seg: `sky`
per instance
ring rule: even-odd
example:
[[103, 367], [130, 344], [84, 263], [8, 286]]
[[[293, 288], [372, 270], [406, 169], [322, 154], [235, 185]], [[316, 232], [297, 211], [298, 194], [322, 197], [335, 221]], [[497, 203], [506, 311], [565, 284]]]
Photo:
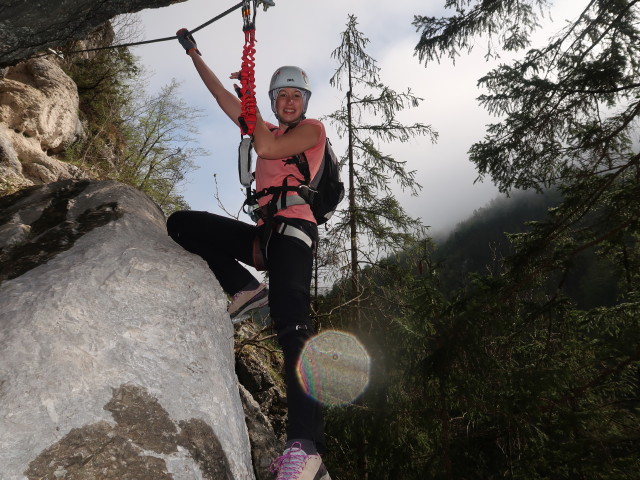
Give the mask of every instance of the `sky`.
[[[401, 112], [397, 118], [406, 125], [418, 122], [430, 125], [439, 135], [436, 145], [427, 137], [416, 138], [406, 143], [380, 144], [382, 151], [407, 162], [407, 170], [416, 170], [416, 181], [423, 187], [416, 198], [398, 188], [393, 189], [409, 215], [420, 218], [433, 235], [447, 231], [498, 196], [499, 192], [488, 177], [479, 183], [475, 167], [468, 159], [467, 151], [474, 142], [482, 139], [487, 125], [498, 121], [486, 113], [476, 100], [482, 92], [477, 86], [477, 80], [506, 58], [490, 63], [485, 62], [486, 49], [483, 40], [478, 41], [470, 55], [462, 54], [454, 64], [448, 59], [423, 65], [413, 51], [420, 37], [412, 23], [414, 15], [438, 16], [451, 15], [443, 9], [444, 0], [401, 0], [392, 2], [379, 0], [275, 0], [276, 5], [265, 11], [258, 9], [256, 23], [256, 94], [259, 108], [267, 120], [276, 123], [270, 109], [267, 92], [271, 75], [280, 65], [298, 65], [310, 76], [313, 92], [306, 116], [317, 118], [337, 110], [344, 95], [328, 83], [338, 66], [330, 54], [340, 43], [340, 34], [345, 30], [349, 13], [356, 16], [359, 30], [369, 41], [366, 51], [378, 64], [382, 83], [400, 92], [409, 89], [423, 100], [419, 107]], [[237, 172], [237, 148], [241, 137], [239, 130], [218, 108], [180, 44], [176, 40], [134, 47], [132, 51], [152, 74], [149, 87], [152, 92], [174, 79], [181, 83], [179, 93], [187, 104], [202, 110], [204, 115], [198, 122], [199, 132], [198, 143], [210, 154], [197, 160], [199, 168], [190, 175], [182, 193], [192, 209], [223, 213], [216, 199], [216, 175], [219, 198], [227, 211], [236, 214], [244, 199]], [[230, 89], [233, 84], [228, 74], [240, 70], [243, 40], [241, 11], [237, 10], [193, 34], [203, 57], [210, 67]], [[237, 4], [237, 0], [189, 0], [166, 8], [141, 11], [140, 16], [143, 40], [173, 36], [182, 26], [192, 30]], [[566, 20], [574, 18], [583, 2], [556, 0], [551, 16], [556, 23], [547, 32]], [[324, 123], [336, 153], [343, 154], [347, 142], [338, 136], [330, 124]], [[536, 36], [542, 41], [546, 39], [545, 31]], [[240, 219], [251, 221], [242, 213]]]

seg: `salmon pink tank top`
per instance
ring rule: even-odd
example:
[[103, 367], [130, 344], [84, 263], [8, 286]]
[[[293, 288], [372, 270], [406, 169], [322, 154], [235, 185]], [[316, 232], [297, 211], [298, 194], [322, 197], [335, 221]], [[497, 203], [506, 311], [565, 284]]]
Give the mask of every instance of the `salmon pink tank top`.
[[[259, 156], [256, 161], [255, 177], [256, 183], [256, 192], [271, 186], [281, 186], [286, 177], [288, 185], [295, 186], [303, 183], [304, 177], [295, 164], [285, 164], [285, 159], [265, 159]], [[304, 152], [309, 164], [310, 178], [314, 177], [319, 169], [323, 158], [326, 139], [326, 134], [324, 126], [320, 121], [313, 119], [304, 119], [299, 124], [319, 125], [321, 133], [317, 144]], [[316, 224], [310, 205], [306, 204], [291, 205], [284, 209], [278, 211], [275, 215], [284, 217], [302, 219]], [[276, 126], [267, 122], [268, 127], [276, 137], [283, 135]], [[260, 206], [266, 205], [271, 199], [273, 195], [267, 195], [257, 200]], [[296, 195], [296, 192], [287, 192], [287, 196]]]

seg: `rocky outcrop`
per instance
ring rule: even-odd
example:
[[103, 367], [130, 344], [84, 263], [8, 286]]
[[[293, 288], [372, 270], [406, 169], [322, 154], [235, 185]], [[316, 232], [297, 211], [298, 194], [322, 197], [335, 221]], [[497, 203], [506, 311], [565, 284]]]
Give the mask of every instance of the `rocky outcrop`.
[[276, 440], [273, 428], [269, 419], [262, 411], [258, 403], [244, 387], [240, 385], [240, 393], [243, 403], [251, 447], [252, 460], [257, 480], [265, 480], [273, 478], [270, 467], [274, 459], [282, 452], [284, 444]]
[[[79, 169], [60, 160], [69, 146], [85, 135], [78, 117], [78, 88], [59, 67], [55, 56], [27, 58], [37, 52], [74, 41], [73, 50], [109, 45], [114, 33], [105, 21], [117, 14], [167, 5], [181, 0], [137, 0], [98, 2], [90, 0], [31, 1], [11, 0], [0, 2], [0, 406], [0, 479], [7, 479], [238, 479], [272, 479], [267, 465], [281, 451], [286, 405], [281, 387], [276, 387], [260, 349], [241, 348], [236, 366], [248, 388], [238, 387], [233, 358], [233, 332], [225, 311], [226, 297], [204, 262], [180, 249], [166, 236], [163, 215], [144, 194], [116, 182], [90, 182]], [[236, 335], [236, 341], [246, 338], [244, 326]]]
[[254, 479], [249, 442], [234, 366], [233, 330], [225, 309], [225, 295], [203, 260], [184, 251], [166, 235], [163, 214], [147, 197], [136, 190], [114, 182], [66, 181], [28, 188], [0, 200], [0, 451], [3, 479], [71, 478], [76, 479], [114, 478], [157, 479]]
[[78, 116], [78, 95], [76, 85], [55, 62], [43, 58], [29, 60], [7, 70], [0, 84], [0, 120], [10, 129], [26, 138], [36, 138], [42, 150], [51, 153], [57, 153], [76, 140], [81, 131]]
[[282, 376], [283, 365], [280, 351], [272, 335], [265, 333], [265, 329], [257, 322], [244, 322], [236, 332], [235, 339], [236, 349], [236, 371], [241, 386], [240, 391], [243, 402], [251, 446], [254, 469], [258, 480], [265, 480], [274, 478], [269, 469], [272, 460], [282, 452], [286, 438], [287, 407], [284, 382]]
[[[286, 434], [287, 406], [284, 381], [282, 377], [283, 363], [279, 347], [273, 338], [266, 334], [252, 322], [245, 322], [236, 334], [236, 372], [240, 382], [260, 405], [262, 413], [268, 418], [272, 428], [279, 443], [277, 449], [281, 450], [284, 445]], [[271, 341], [260, 340], [265, 337]]]
[[3, 192], [11, 192], [27, 186], [33, 184], [25, 178], [22, 172], [22, 166], [8, 134], [6, 127], [0, 124], [0, 195]]
[[4, 184], [4, 190], [14, 190], [25, 186], [81, 177], [81, 172], [74, 166], [56, 159], [55, 155], [61, 152], [79, 138], [83, 132], [78, 115], [78, 95], [76, 85], [61, 69], [54, 61], [42, 58], [29, 60], [6, 70], [4, 75], [0, 80], [0, 171]]
[[26, 58], [49, 47], [59, 46], [69, 41], [83, 39], [98, 26], [119, 14], [136, 12], [146, 8], [157, 8], [180, 2], [185, 0], [112, 0], [106, 1], [84, 0], [29, 0], [3, 0], [0, 4], [0, 67], [13, 65]]

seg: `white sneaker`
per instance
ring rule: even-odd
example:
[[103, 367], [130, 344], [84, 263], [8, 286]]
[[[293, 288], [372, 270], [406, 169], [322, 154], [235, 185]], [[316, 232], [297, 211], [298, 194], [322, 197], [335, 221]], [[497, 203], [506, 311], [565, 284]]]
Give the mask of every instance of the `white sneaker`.
[[241, 321], [247, 313], [253, 310], [261, 308], [268, 304], [268, 290], [265, 284], [261, 283], [255, 290], [240, 291], [234, 295], [227, 309], [233, 323], [237, 323]]
[[302, 449], [300, 443], [295, 442], [292, 446], [284, 451], [283, 455], [276, 458], [271, 465], [271, 472], [277, 473], [276, 480], [331, 480], [327, 470], [322, 461], [320, 455], [307, 455]]

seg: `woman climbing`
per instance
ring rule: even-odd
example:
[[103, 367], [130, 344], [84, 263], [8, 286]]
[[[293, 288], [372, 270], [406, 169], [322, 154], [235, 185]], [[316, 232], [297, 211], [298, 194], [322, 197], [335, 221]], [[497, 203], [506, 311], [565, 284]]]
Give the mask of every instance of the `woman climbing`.
[[[331, 480], [320, 456], [325, 448], [321, 406], [303, 390], [297, 375], [297, 363], [304, 344], [313, 334], [310, 319], [310, 290], [313, 256], [318, 237], [317, 225], [309, 205], [301, 199], [291, 187], [303, 183], [299, 162], [304, 157], [312, 178], [318, 170], [323, 156], [326, 136], [324, 126], [317, 120], [304, 118], [311, 92], [307, 75], [299, 67], [285, 66], [273, 73], [269, 89], [272, 110], [278, 122], [277, 126], [264, 121], [257, 111], [252, 143], [257, 154], [255, 178], [258, 195], [257, 224], [253, 225], [206, 212], [182, 211], [172, 214], [167, 221], [168, 234], [186, 250], [199, 255], [206, 261], [227, 294], [232, 298], [228, 308], [231, 319], [237, 318], [268, 303], [279, 343], [283, 351], [288, 410], [287, 439], [284, 454], [273, 461], [272, 468], [277, 474], [277, 480]], [[240, 126], [241, 103], [237, 96], [226, 88], [204, 61], [193, 37], [185, 28], [178, 32], [178, 39], [192, 60], [200, 76], [221, 109], [236, 125]], [[262, 256], [269, 275], [269, 288], [258, 281], [242, 264], [258, 267]], [[238, 79], [237, 73], [230, 78]]]

